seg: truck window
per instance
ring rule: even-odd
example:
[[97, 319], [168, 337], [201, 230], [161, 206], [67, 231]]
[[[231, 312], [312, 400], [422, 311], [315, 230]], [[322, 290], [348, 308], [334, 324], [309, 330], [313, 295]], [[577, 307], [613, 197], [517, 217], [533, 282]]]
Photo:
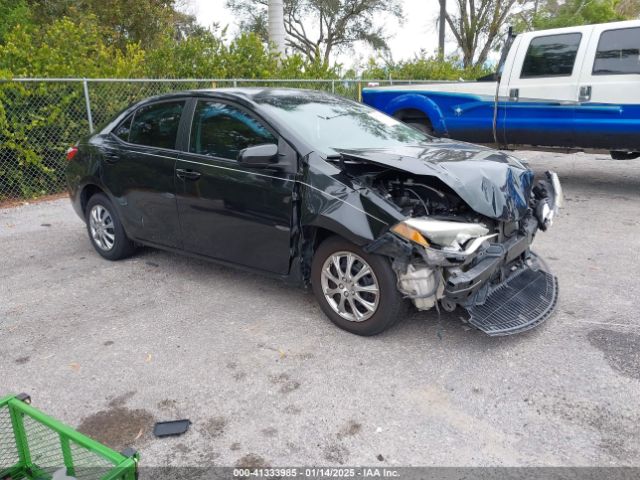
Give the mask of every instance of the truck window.
[[593, 75], [632, 74], [640, 73], [640, 27], [630, 28], [604, 31], [600, 37], [594, 62], [593, 71]]
[[563, 34], [536, 37], [532, 39], [529, 46], [524, 60], [520, 78], [571, 76], [582, 35], [578, 33]]

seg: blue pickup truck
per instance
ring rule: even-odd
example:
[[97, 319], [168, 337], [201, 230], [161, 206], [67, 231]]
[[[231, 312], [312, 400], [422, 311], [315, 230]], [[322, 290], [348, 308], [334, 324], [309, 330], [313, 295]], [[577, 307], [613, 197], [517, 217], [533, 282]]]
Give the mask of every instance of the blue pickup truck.
[[524, 33], [517, 36], [507, 47], [496, 76], [473, 82], [452, 82], [367, 88], [362, 91], [363, 102], [433, 135], [509, 148], [526, 145], [544, 149], [609, 150], [614, 159], [627, 159], [640, 157], [640, 21], [628, 21]]

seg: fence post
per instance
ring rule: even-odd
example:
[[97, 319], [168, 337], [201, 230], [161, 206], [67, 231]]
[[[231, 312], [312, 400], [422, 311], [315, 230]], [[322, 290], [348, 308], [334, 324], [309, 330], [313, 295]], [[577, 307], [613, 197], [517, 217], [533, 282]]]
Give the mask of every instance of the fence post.
[[89, 130], [92, 135], [94, 130], [91, 107], [89, 95], [88, 84], [86, 77], [83, 80], [83, 88], [84, 92], [88, 123], [89, 125]]
[[237, 88], [237, 79], [234, 78], [233, 81], [233, 87], [236, 88]]
[[332, 89], [332, 93], [335, 94], [335, 81], [333, 78], [331, 82]]

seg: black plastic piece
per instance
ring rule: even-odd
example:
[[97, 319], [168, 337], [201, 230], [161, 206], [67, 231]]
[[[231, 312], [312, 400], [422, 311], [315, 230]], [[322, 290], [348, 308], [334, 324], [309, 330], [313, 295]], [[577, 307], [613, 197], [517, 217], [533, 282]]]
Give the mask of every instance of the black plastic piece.
[[31, 404], [31, 398], [29, 394], [22, 392], [24, 393], [17, 394], [15, 398], [27, 404]]
[[191, 421], [187, 419], [172, 421], [162, 422], [157, 422], [154, 427], [153, 433], [155, 437], [175, 436], [183, 434], [186, 432], [191, 424]]
[[120, 452], [122, 455], [129, 458], [134, 456], [137, 454], [137, 450], [133, 448], [129, 447], [126, 448]]
[[503, 336], [522, 332], [534, 328], [546, 320], [554, 310], [557, 302], [558, 292], [558, 285], [557, 278], [551, 274], [541, 269], [526, 268], [509, 278], [504, 282], [491, 290], [484, 304], [468, 307], [467, 310], [470, 315], [468, 322], [473, 326], [491, 336]]

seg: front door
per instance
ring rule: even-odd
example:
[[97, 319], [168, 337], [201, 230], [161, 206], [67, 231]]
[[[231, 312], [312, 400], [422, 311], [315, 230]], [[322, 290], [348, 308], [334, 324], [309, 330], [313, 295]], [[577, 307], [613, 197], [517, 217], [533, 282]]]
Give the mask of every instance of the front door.
[[116, 207], [119, 211], [127, 234], [133, 239], [173, 248], [180, 248], [180, 230], [175, 193], [175, 165], [178, 155], [176, 144], [183, 110], [186, 102], [173, 100], [144, 105], [135, 112], [132, 118], [127, 118], [104, 142], [102, 180], [115, 198]]
[[581, 62], [585, 52], [587, 41], [580, 32], [571, 32], [551, 35], [538, 32], [534, 34], [525, 34], [517, 46], [516, 59], [507, 82], [502, 86], [500, 93], [501, 107], [504, 106], [504, 130], [507, 143], [511, 145], [523, 145], [569, 147], [575, 146], [574, 121]]
[[182, 228], [182, 237], [185, 250], [222, 260], [280, 274], [288, 273], [291, 254], [291, 238], [293, 206], [292, 202], [295, 174], [293, 169], [247, 167], [236, 162], [239, 151], [250, 146], [264, 144], [278, 144], [282, 163], [296, 164], [296, 153], [260, 120], [240, 107], [214, 100], [197, 100], [190, 131], [188, 151], [181, 154], [176, 166], [178, 211]]

